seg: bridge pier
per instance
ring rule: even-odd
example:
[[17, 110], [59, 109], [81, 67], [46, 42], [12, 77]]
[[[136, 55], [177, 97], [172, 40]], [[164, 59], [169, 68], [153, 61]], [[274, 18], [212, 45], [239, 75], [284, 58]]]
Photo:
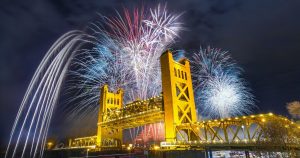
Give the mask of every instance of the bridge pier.
[[211, 149], [206, 149], [205, 152], [205, 157], [208, 158], [213, 158], [212, 151]]
[[248, 150], [245, 150], [245, 154], [246, 158], [250, 158], [250, 155]]

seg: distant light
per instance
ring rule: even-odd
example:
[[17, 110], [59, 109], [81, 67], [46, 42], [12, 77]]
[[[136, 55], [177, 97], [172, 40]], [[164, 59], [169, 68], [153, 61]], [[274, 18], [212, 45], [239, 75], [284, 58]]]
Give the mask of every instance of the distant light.
[[154, 150], [156, 150], [160, 149], [160, 147], [156, 145], [154, 146]]

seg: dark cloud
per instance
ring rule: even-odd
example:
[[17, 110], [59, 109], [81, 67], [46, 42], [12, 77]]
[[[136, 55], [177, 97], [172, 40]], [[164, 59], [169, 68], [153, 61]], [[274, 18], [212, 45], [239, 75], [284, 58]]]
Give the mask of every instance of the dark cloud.
[[197, 50], [200, 45], [205, 46], [209, 45], [230, 51], [235, 60], [245, 69], [245, 77], [248, 81], [257, 99], [260, 110], [266, 112], [271, 111], [281, 114], [286, 115], [285, 103], [294, 100], [300, 100], [300, 71], [299, 67], [300, 51], [300, 9], [300, 1], [290, 0], [254, 0], [250, 1], [232, 0], [207, 0], [147, 1], [139, 2], [130, 0], [126, 1], [119, 1], [115, 0], [107, 1], [89, 0], [91, 1], [70, 0], [37, 1], [33, 0], [25, 1], [13, 1], [5, 0], [0, 2], [0, 54], [0, 124], [1, 128], [0, 139], [3, 145], [6, 141], [13, 121], [27, 86], [35, 70], [46, 51], [57, 38], [67, 31], [74, 29], [84, 29], [88, 23], [97, 20], [98, 14], [111, 15], [124, 7], [138, 7], [142, 5], [153, 6], [159, 2], [168, 4], [169, 11], [177, 13], [184, 12], [182, 18], [187, 30], [181, 33], [181, 37], [173, 47], [188, 50]]

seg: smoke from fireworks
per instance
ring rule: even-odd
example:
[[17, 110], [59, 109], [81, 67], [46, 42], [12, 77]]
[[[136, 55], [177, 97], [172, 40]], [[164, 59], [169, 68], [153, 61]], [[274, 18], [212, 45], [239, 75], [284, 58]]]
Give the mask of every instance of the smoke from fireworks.
[[231, 58], [228, 53], [228, 52], [208, 47], [207, 49], [200, 48], [199, 52], [194, 53], [191, 61], [193, 78], [193, 84], [195, 93], [195, 97], [198, 108], [202, 116], [212, 118], [218, 118], [229, 117], [238, 115], [247, 114], [251, 112], [252, 105], [254, 105], [254, 101], [253, 96], [250, 92], [241, 76], [241, 70]]

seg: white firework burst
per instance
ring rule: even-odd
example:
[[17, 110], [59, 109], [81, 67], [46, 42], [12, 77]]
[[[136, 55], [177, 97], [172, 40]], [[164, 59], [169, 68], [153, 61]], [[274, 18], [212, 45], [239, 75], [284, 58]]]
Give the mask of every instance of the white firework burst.
[[192, 66], [193, 81], [197, 105], [200, 112], [202, 116], [210, 118], [220, 118], [229, 117], [246, 114], [249, 114], [254, 106], [254, 98], [241, 75], [242, 69], [238, 67], [236, 63], [232, 60], [228, 52], [208, 47], [207, 49], [200, 48], [199, 52], [193, 54], [193, 57], [191, 62]]

